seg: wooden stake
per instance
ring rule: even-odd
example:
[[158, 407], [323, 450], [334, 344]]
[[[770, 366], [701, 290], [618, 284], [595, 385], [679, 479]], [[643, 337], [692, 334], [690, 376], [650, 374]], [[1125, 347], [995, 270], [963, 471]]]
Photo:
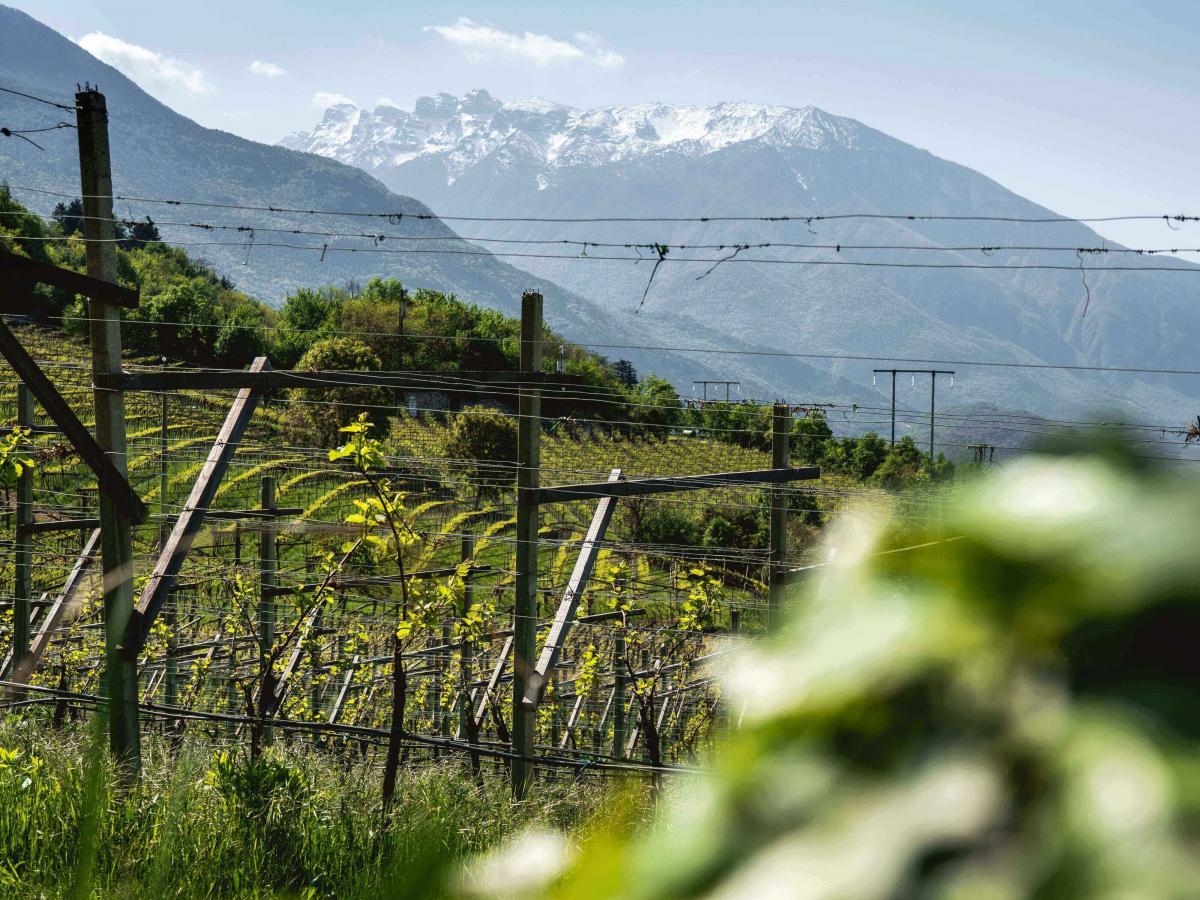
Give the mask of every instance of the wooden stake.
[[[278, 560], [278, 542], [273, 520], [266, 520], [259, 529], [259, 557], [260, 591], [258, 608], [259, 650], [261, 660], [269, 659], [275, 642], [276, 608], [275, 591]], [[276, 506], [276, 486], [274, 476], [264, 476], [261, 480], [261, 506], [264, 511], [273, 511]], [[272, 742], [273, 730], [264, 722], [262, 742], [268, 745]], [[261, 691], [270, 678], [262, 678], [259, 685]]]
[[[32, 585], [32, 550], [33, 536], [30, 527], [33, 523], [33, 485], [32, 470], [26, 466], [17, 480], [16, 491], [15, 542], [14, 567], [13, 642], [10, 665], [12, 669], [5, 672], [6, 678], [18, 667], [29, 651], [30, 640]], [[34, 421], [33, 397], [25, 384], [18, 384], [17, 402], [18, 426], [32, 428]]]
[[614, 639], [613, 663], [614, 671], [614, 688], [611, 700], [613, 724], [613, 732], [612, 755], [618, 759], [623, 759], [625, 755], [625, 726], [626, 722], [625, 699], [627, 679], [626, 643], [624, 633], [618, 632]]
[[[536, 493], [539, 486], [540, 454], [540, 387], [525, 383], [520, 390], [518, 432], [517, 502], [516, 517], [516, 561], [514, 615], [512, 716], [512, 790], [514, 798], [521, 799], [525, 795], [532, 770], [533, 728], [536, 717], [534, 709], [523, 702], [536, 653], [536, 640], [539, 505]], [[531, 290], [522, 296], [520, 367], [523, 378], [541, 373], [543, 349], [543, 296]]]
[[[141, 766], [136, 654], [130, 651], [129, 626], [133, 608], [133, 557], [131, 523], [120, 515], [112, 499], [102, 491], [99, 501], [100, 512], [106, 646], [105, 693], [108, 699], [110, 746], [126, 780], [138, 778]], [[106, 98], [96, 90], [87, 90], [76, 94], [77, 127], [87, 271], [89, 276], [114, 284], [118, 282], [115, 226]], [[123, 478], [127, 474], [127, 460], [124, 393], [99, 387], [103, 378], [121, 373], [121, 344], [120, 311], [118, 307], [94, 298], [89, 301], [89, 323], [94, 391], [96, 441]]]

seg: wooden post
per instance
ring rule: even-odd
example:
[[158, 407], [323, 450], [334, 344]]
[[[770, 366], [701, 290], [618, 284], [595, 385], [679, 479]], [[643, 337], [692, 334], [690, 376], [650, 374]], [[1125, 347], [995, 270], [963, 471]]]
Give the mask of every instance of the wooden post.
[[159, 472], [159, 492], [158, 511], [162, 518], [159, 528], [159, 543], [160, 547], [165, 543], [170, 533], [171, 528], [167, 518], [169, 511], [167, 494], [169, 486], [167, 453], [168, 445], [169, 408], [168, 401], [169, 395], [167, 391], [162, 391], [161, 396], [159, 451], [160, 449]]
[[453, 696], [450, 668], [452, 657], [450, 646], [452, 635], [450, 619], [445, 619], [441, 627], [441, 641], [443, 646], [447, 648], [438, 654], [438, 671], [437, 676], [439, 689], [437, 703], [435, 707], [440, 734], [447, 739], [451, 737], [451, 713], [448, 702], [445, 698]]
[[[9, 678], [28, 653], [30, 644], [32, 584], [32, 557], [33, 491], [32, 470], [26, 467], [18, 478], [16, 486], [15, 544], [14, 565], [13, 642], [10, 667], [4, 677]], [[25, 384], [21, 382], [18, 386], [17, 399], [17, 418], [19, 427], [32, 428], [34, 421], [34, 408], [32, 395]]]
[[177, 647], [179, 643], [176, 627], [178, 620], [175, 609], [169, 609], [164, 613], [168, 629], [168, 634], [165, 663], [164, 684], [164, 703], [168, 706], [175, 706], [178, 702], [178, 668]]
[[[471, 641], [464, 639], [460, 651], [460, 690], [462, 695], [459, 703], [460, 731], [462, 735], [469, 735], [473, 732], [468, 728], [467, 720], [473, 713], [467, 696], [473, 680], [473, 660], [474, 648]], [[463, 596], [460, 616], [464, 620], [474, 602], [474, 587], [471, 573], [469, 567], [463, 576]], [[461, 543], [461, 562], [473, 562], [475, 543], [475, 535], [464, 534]]]
[[[104, 689], [108, 700], [110, 746], [126, 778], [137, 778], [141, 766], [136, 655], [125, 648], [137, 646], [127, 633], [133, 609], [133, 562], [131, 523], [120, 516], [111, 498], [101, 492], [100, 508], [106, 652]], [[75, 95], [87, 272], [90, 277], [117, 284], [117, 255], [106, 98], [96, 90], [85, 90]], [[121, 372], [120, 308], [91, 298], [88, 304], [93, 383], [98, 385], [107, 377]], [[124, 395], [121, 391], [97, 387], [94, 392], [96, 441], [123, 477], [127, 472]]]
[[[191, 547], [204, 522], [228, 465], [238, 446], [261, 396], [261, 392], [253, 388], [242, 388], [238, 393], [166, 542], [161, 549], [157, 561], [133, 611], [134, 621], [130, 630], [133, 653], [137, 652], [152, 626], [155, 617], [171, 591]], [[257, 357], [252, 364], [251, 372], [266, 372], [270, 367], [266, 357]]]
[[625, 635], [619, 631], [614, 638], [613, 664], [614, 670], [614, 688], [611, 701], [612, 707], [613, 731], [612, 755], [620, 760], [625, 757], [625, 725], [626, 721], [625, 700], [627, 679], [626, 646]]
[[[782, 484], [774, 486], [771, 493], [768, 613], [768, 631], [778, 630], [782, 621], [783, 586], [785, 573], [784, 568], [787, 544], [787, 498], [784, 488]], [[790, 461], [789, 439], [791, 426], [791, 413], [788, 404], [778, 403], [773, 406], [771, 441], [772, 467], [776, 469], [788, 468]]]
[[319, 678], [319, 672], [322, 662], [320, 638], [323, 616], [324, 602], [317, 605], [317, 614], [311, 634], [311, 642], [309, 654], [309, 695], [310, 717], [311, 721], [320, 721], [319, 713], [321, 697], [321, 686]]
[[540, 390], [533, 378], [541, 373], [543, 344], [542, 335], [543, 296], [531, 290], [522, 296], [520, 367], [523, 380], [519, 395], [516, 542], [513, 661], [512, 726], [512, 793], [517, 800], [524, 797], [532, 770], [533, 728], [536, 717], [535, 710], [523, 702], [527, 689], [527, 681], [535, 661], [536, 641], [539, 504], [536, 492], [539, 486], [540, 452]]
[[[275, 641], [276, 610], [275, 591], [278, 554], [276, 530], [273, 519], [265, 519], [259, 528], [259, 558], [260, 596], [258, 608], [259, 641], [264, 654], [269, 653]], [[264, 511], [273, 511], [276, 506], [276, 484], [273, 476], [264, 476], [261, 480], [261, 506]]]
[[[273, 517], [264, 520], [258, 531], [259, 541], [259, 558], [258, 562], [260, 585], [258, 609], [259, 666], [269, 657], [275, 641], [276, 615], [276, 575], [278, 563], [277, 531]], [[274, 476], [263, 476], [261, 480], [261, 506], [264, 511], [273, 511], [276, 507], [276, 484]], [[270, 673], [262, 672], [257, 689], [261, 691], [274, 691], [274, 679]], [[264, 721], [261, 738], [264, 745], [272, 744], [273, 731], [269, 724]]]

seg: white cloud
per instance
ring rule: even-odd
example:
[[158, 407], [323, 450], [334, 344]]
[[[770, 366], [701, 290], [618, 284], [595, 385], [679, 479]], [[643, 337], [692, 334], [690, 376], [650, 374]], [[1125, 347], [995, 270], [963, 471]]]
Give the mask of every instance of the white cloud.
[[323, 110], [335, 105], [345, 104], [356, 105], [353, 99], [343, 94], [336, 92], [320, 91], [313, 94], [311, 101], [312, 106], [319, 110]]
[[166, 57], [159, 53], [97, 31], [83, 36], [76, 42], [84, 49], [102, 61], [113, 66], [129, 77], [143, 86], [155, 85], [180, 88], [193, 95], [204, 95], [213, 93], [214, 89], [200, 69], [182, 61]]
[[601, 48], [599, 35], [587, 31], [575, 34], [576, 43], [533, 32], [507, 32], [462, 16], [453, 25], [425, 26], [424, 31], [435, 33], [462, 51], [471, 62], [481, 62], [492, 58], [505, 56], [519, 59], [540, 67], [558, 64], [584, 64], [607, 68], [616, 68], [625, 64], [625, 58], [614, 51]]
[[252, 74], [272, 79], [286, 75], [286, 70], [276, 64], [270, 62], [259, 60], [255, 60], [248, 66], [248, 71]]

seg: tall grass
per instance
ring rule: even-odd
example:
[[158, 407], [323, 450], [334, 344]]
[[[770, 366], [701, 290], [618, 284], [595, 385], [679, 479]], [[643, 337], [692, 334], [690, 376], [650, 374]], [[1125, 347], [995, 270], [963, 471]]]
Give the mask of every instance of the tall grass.
[[0, 721], [0, 896], [40, 898], [185, 898], [268, 897], [409, 898], [442, 896], [445, 877], [455, 863], [531, 823], [570, 829], [590, 816], [601, 803], [603, 787], [563, 780], [542, 783], [530, 801], [512, 804], [504, 772], [496, 771], [477, 786], [459, 759], [402, 771], [392, 818], [386, 825], [380, 817], [378, 773], [373, 766], [344, 751], [330, 753], [308, 746], [274, 747], [256, 764], [240, 753], [186, 743], [175, 749], [165, 737], [146, 736], [143, 777], [134, 787], [122, 788], [92, 727], [80, 726], [53, 732], [48, 720], [36, 715]]

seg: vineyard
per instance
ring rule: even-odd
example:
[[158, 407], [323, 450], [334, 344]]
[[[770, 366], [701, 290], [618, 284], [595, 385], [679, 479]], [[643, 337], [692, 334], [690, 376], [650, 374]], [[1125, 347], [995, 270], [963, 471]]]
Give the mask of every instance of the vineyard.
[[[456, 411], [420, 409], [398, 395], [359, 411], [328, 448], [296, 439], [297, 409], [311, 421], [348, 416], [344, 394], [328, 387], [276, 391], [256, 406], [207, 510], [205, 520], [149, 630], [137, 664], [139, 709], [148, 729], [223, 746], [295, 739], [355, 754], [371, 754], [390, 734], [397, 666], [403, 672], [403, 759], [408, 765], [455, 753], [476, 771], [513, 762], [514, 656], [517, 526], [515, 462], [455, 457], [454, 433], [471, 416], [504, 427], [519, 417], [514, 389], [480, 383], [469, 388], [478, 399]], [[736, 642], [767, 628], [771, 578], [812, 562], [820, 518], [866, 490], [839, 476], [772, 487], [716, 479], [697, 490], [611, 500], [611, 526], [588, 536], [600, 500], [592, 496], [542, 504], [536, 542], [537, 654], [556, 644], [530, 728], [538, 770], [665, 772], [687, 764], [737, 717], [720, 702], [722, 663]], [[4, 675], [32, 687], [22, 704], [52, 706], [60, 720], [100, 697], [105, 654], [95, 479], [46, 415], [32, 405], [14, 377], [8, 378], [0, 403], [7, 429], [26, 425], [32, 522], [20, 529], [32, 561], [22, 587], [14, 529], [21, 486], [6, 490], [4, 580], [32, 598], [31, 655]], [[134, 531], [134, 594], [142, 595], [238, 392], [218, 390], [126, 391], [129, 481], [153, 514]], [[616, 469], [624, 480], [769, 470], [770, 453], [736, 445], [727, 434], [623, 433], [618, 422], [540, 419], [540, 488], [604, 481]], [[774, 495], [782, 502], [790, 547], [786, 559], [773, 564], [768, 541], [739, 546], [693, 545], [669, 531], [674, 522], [732, 521], [767, 510]], [[89, 426], [91, 386], [83, 347], [52, 330], [19, 328], [18, 337]], [[129, 360], [129, 373], [171, 372], [160, 360]], [[14, 639], [12, 598], [4, 605], [4, 643]], [[574, 570], [590, 546], [593, 566], [581, 580]], [[575, 607], [561, 614], [565, 594]]]

